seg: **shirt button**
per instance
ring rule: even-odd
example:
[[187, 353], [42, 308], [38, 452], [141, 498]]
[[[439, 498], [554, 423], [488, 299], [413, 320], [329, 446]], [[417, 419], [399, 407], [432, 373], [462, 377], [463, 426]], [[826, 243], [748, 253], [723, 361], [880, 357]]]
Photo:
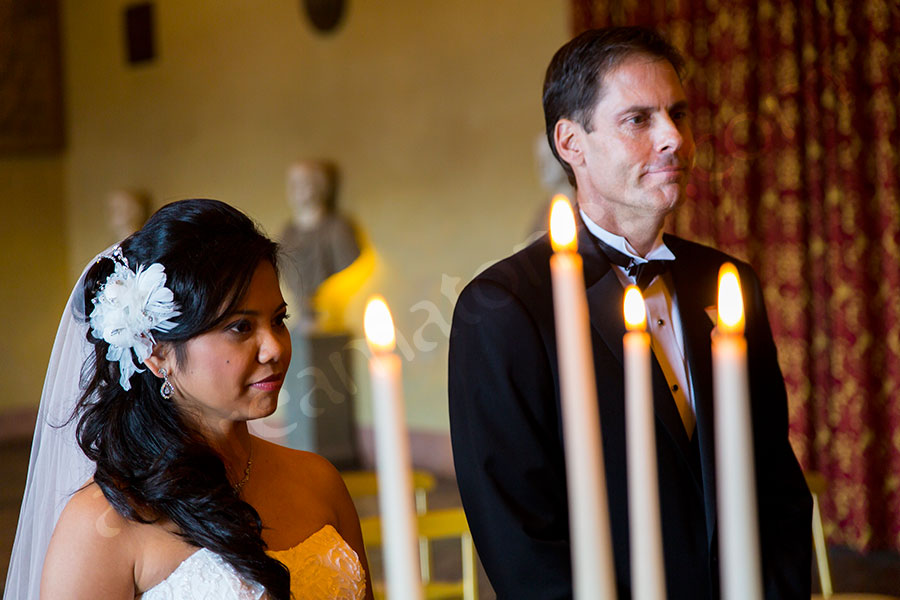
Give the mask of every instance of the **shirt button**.
[[679, 386], [676, 384], [675, 383], [672, 387], [672, 391], [675, 392], [677, 392], [679, 390]]
[[659, 326], [663, 326], [664, 324], [664, 320], [662, 319], [658, 319], [656, 323]]

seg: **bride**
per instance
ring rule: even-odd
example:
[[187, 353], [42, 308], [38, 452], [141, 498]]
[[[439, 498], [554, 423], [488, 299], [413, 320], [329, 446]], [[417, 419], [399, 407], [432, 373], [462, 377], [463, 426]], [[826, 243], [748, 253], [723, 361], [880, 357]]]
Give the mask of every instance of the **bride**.
[[89, 266], [69, 301], [54, 348], [43, 395], [23, 506], [4, 597], [29, 600], [39, 598], [244, 599], [372, 599], [358, 517], [339, 474], [326, 460], [314, 454], [288, 449], [249, 435], [246, 421], [272, 414], [291, 356], [286, 309], [279, 287], [275, 244], [259, 232], [248, 217], [226, 204], [212, 200], [185, 200], [162, 207], [143, 228]]

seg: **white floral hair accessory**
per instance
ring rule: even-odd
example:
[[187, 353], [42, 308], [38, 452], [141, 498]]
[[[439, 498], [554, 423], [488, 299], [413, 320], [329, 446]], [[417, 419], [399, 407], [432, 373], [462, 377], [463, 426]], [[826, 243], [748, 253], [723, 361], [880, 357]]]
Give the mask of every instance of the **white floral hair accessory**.
[[160, 263], [138, 268], [137, 272], [132, 270], [118, 246], [109, 258], [115, 261], [115, 268], [93, 300], [94, 307], [89, 318], [93, 335], [106, 341], [110, 346], [106, 356], [106, 360], [118, 362], [120, 367], [120, 384], [125, 391], [131, 389], [130, 378], [134, 373], [144, 371], [133, 362], [132, 349], [140, 364], [149, 357], [155, 343], [151, 330], [169, 331], [178, 324], [169, 320], [181, 314], [170, 289], [165, 287], [166, 279], [164, 268]]

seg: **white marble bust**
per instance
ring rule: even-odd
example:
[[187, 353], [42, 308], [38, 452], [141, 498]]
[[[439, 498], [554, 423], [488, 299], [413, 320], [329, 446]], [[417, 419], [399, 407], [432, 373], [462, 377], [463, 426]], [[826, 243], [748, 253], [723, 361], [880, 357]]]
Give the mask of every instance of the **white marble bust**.
[[336, 181], [336, 171], [332, 165], [324, 161], [314, 160], [304, 160], [290, 164], [286, 177], [287, 200], [292, 212], [292, 219], [283, 232], [281, 238], [283, 257], [282, 273], [289, 289], [300, 306], [300, 325], [306, 329], [314, 328], [316, 318], [310, 300], [324, 280], [349, 266], [361, 254], [353, 224], [335, 211]]
[[142, 227], [149, 216], [150, 208], [150, 200], [146, 194], [126, 189], [117, 189], [110, 192], [107, 197], [107, 224], [116, 241], [121, 241]]

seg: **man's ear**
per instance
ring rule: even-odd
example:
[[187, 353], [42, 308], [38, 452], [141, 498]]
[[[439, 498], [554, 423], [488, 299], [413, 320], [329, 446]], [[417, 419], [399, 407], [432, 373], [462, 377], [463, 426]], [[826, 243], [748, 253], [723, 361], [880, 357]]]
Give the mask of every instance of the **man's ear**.
[[582, 164], [584, 160], [582, 148], [582, 135], [584, 131], [580, 125], [568, 119], [559, 119], [554, 128], [554, 142], [558, 155], [572, 167]]
[[173, 372], [169, 363], [170, 349], [167, 344], [156, 344], [153, 349], [150, 356], [142, 363], [153, 372], [157, 377], [161, 377], [160, 370], [165, 368], [169, 373]]

